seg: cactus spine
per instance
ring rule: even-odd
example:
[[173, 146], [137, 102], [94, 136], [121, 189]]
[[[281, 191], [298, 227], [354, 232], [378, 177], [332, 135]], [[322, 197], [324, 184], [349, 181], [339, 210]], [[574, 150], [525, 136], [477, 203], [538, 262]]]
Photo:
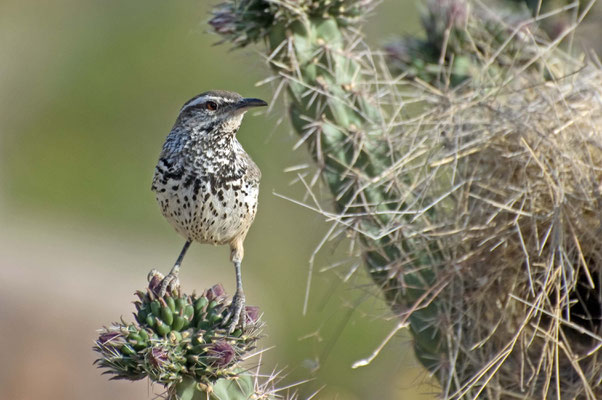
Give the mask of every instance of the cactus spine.
[[165, 385], [169, 400], [185, 400], [206, 399], [233, 400], [246, 399], [252, 396], [267, 399], [272, 397], [256, 393], [255, 383], [250, 374], [239, 367], [243, 356], [253, 350], [260, 335], [262, 324], [256, 307], [247, 306], [245, 314], [246, 324], [244, 329], [238, 329], [229, 335], [227, 327], [222, 326], [222, 321], [227, 310], [227, 298], [221, 285], [216, 285], [199, 295], [181, 293], [179, 288], [160, 297], [156, 294], [163, 276], [157, 273], [151, 277], [147, 291], [136, 291], [139, 301], [134, 302], [136, 309], [134, 316], [137, 323], [120, 322], [102, 329], [93, 349], [101, 355], [96, 364], [115, 379], [139, 380], [148, 377], [151, 381]]
[[[392, 215], [404, 211], [406, 194], [397, 192], [390, 180], [394, 160], [399, 159], [387, 142], [385, 111], [377, 96], [379, 88], [374, 84], [374, 69], [365, 70], [366, 63], [370, 62], [362, 48], [353, 48], [360, 37], [353, 31], [354, 26], [372, 6], [372, 1], [272, 1], [244, 0], [222, 3], [215, 11], [210, 23], [216, 31], [238, 47], [264, 38], [268, 48], [269, 64], [286, 86], [290, 103], [290, 117], [294, 129], [305, 141], [333, 197], [336, 210], [359, 239], [365, 264], [371, 278], [380, 289], [392, 310], [402, 318], [409, 320], [418, 358], [431, 371], [437, 367], [443, 349], [439, 331], [435, 324], [435, 306], [428, 290], [434, 283], [434, 275], [429, 267], [436, 261], [436, 248], [416, 257], [407, 257], [404, 250], [410, 243], [400, 232]], [[380, 234], [389, 229], [391, 234]], [[403, 279], [398, 278], [403, 268]]]

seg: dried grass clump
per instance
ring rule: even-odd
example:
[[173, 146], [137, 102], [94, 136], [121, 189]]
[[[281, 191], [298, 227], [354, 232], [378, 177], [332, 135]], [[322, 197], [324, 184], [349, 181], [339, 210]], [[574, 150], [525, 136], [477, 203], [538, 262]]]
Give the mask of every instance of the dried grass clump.
[[601, 398], [600, 383], [602, 370], [598, 350], [602, 343], [601, 309], [602, 305], [602, 220], [600, 191], [602, 179], [602, 76], [598, 70], [587, 70], [554, 82], [535, 81], [531, 75], [517, 76], [511, 84], [484, 97], [480, 91], [464, 93], [461, 99], [447, 98], [449, 105], [441, 107], [438, 117], [428, 122], [450, 136], [440, 141], [441, 147], [429, 160], [430, 166], [441, 170], [436, 182], [445, 181], [452, 188], [444, 206], [437, 209], [438, 226], [428, 228], [425, 240], [437, 239], [444, 250], [447, 265], [439, 273], [452, 275], [439, 303], [445, 313], [447, 344], [450, 360], [455, 360], [450, 385], [466, 393], [478, 391], [490, 379], [487, 389], [490, 398], [517, 396], [555, 396], [557, 391], [568, 397], [589, 394], [589, 398]]
[[399, 175], [412, 176], [412, 184], [406, 188], [417, 196], [405, 213], [416, 216], [403, 228], [420, 252], [437, 242], [436, 254], [444, 260], [435, 268], [438, 281], [446, 286], [436, 300], [438, 312], [430, 323], [441, 328], [446, 354], [442, 355], [436, 372], [444, 386], [445, 398], [602, 398], [602, 230], [602, 73], [599, 69], [563, 53], [552, 44], [536, 40], [529, 30], [516, 29], [507, 44], [535, 56], [491, 73], [496, 57], [505, 53], [504, 45], [490, 49], [483, 41], [475, 42], [480, 51], [473, 60], [482, 68], [456, 90], [438, 89], [413, 78], [414, 98], [419, 98], [422, 111], [405, 123], [406, 132], [397, 137], [399, 146], [414, 154], [425, 153], [425, 157]]

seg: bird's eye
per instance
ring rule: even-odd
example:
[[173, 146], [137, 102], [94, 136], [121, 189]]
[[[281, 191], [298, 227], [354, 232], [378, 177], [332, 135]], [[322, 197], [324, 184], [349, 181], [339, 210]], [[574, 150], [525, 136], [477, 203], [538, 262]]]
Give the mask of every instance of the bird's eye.
[[212, 111], [216, 110], [217, 109], [217, 105], [216, 103], [212, 101], [208, 101], [205, 105], [206, 109]]

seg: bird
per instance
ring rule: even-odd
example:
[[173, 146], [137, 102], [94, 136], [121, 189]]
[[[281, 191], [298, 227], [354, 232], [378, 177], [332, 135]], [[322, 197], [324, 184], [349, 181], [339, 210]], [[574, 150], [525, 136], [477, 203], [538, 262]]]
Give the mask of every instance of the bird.
[[239, 142], [236, 136], [246, 112], [251, 108], [267, 106], [266, 101], [256, 98], [244, 98], [238, 93], [221, 90], [212, 90], [197, 95], [183, 105], [175, 122], [163, 145], [154, 174], [151, 189], [154, 193], [163, 215], [176, 231], [187, 240], [170, 272], [162, 280], [158, 296], [163, 296], [168, 290], [178, 284], [179, 270], [185, 255], [192, 242], [216, 245], [230, 245], [230, 259], [235, 268], [236, 290], [223, 322], [229, 325], [230, 334], [239, 323], [244, 326], [245, 318], [241, 316], [245, 303], [241, 272], [241, 265], [244, 254], [243, 242], [256, 215], [261, 171]]

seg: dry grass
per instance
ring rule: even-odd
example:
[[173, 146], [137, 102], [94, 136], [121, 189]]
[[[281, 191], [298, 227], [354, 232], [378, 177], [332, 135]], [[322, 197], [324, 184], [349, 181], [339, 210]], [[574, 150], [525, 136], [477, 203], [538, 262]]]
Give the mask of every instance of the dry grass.
[[416, 208], [410, 230], [413, 239], [423, 242], [417, 249], [424, 251], [430, 242], [437, 242], [444, 262], [436, 267], [438, 280], [448, 283], [437, 300], [438, 314], [433, 324], [440, 327], [444, 335], [448, 354], [442, 357], [438, 373], [444, 385], [446, 398], [602, 398], [602, 364], [599, 359], [602, 342], [602, 75], [599, 69], [560, 51], [555, 44], [536, 40], [528, 29], [521, 29], [502, 46], [513, 46], [512, 53], [534, 55], [496, 70], [496, 56], [507, 54], [504, 47], [490, 48], [470, 32], [479, 25], [469, 20], [465, 32], [479, 50], [478, 64], [482, 69], [457, 90], [438, 90], [425, 84], [414, 87], [423, 96], [425, 112], [412, 118], [420, 123], [399, 135], [400, 146], [423, 138], [421, 146], [407, 145], [409, 153], [420, 152], [427, 154], [410, 174], [418, 185], [409, 188], [433, 213], [426, 218], [426, 208]]
[[[430, 122], [431, 144], [437, 144], [428, 161], [428, 167], [439, 169], [430, 184], [443, 191], [447, 185], [445, 204], [436, 208], [435, 227], [432, 220], [420, 232], [424, 241], [438, 240], [446, 261], [438, 273], [449, 276], [449, 283], [439, 301], [450, 360], [456, 360], [453, 370], [442, 364], [442, 371], [449, 375], [450, 387], [457, 388], [456, 397], [475, 397], [484, 389], [490, 398], [575, 397], [600, 398], [601, 369], [597, 350], [601, 347], [602, 255], [600, 185], [602, 181], [602, 104], [601, 99], [602, 77], [598, 70], [564, 63], [561, 74], [547, 81], [525, 72], [515, 75], [510, 83], [484, 94], [481, 87], [472, 88], [457, 98], [448, 95]], [[437, 132], [447, 132], [446, 139], [437, 138]], [[414, 229], [420, 231], [419, 219]], [[581, 70], [573, 74], [570, 67]]]
[[[539, 41], [524, 27], [514, 30], [511, 37], [499, 47], [488, 47], [478, 28], [480, 21], [471, 21], [469, 16], [464, 33], [477, 50], [474, 65], [480, 67], [471, 79], [455, 90], [437, 89], [414, 79], [412, 103], [418, 101], [423, 111], [399, 121], [405, 128], [395, 135], [396, 145], [408, 154], [425, 154], [395, 174], [399, 177], [411, 177], [412, 184], [399, 185], [403, 179], [396, 179], [397, 193], [414, 193], [404, 213], [412, 215], [410, 224], [398, 221], [406, 236], [412, 238], [416, 259], [436, 241], [440, 265], [434, 265], [438, 281], [447, 285], [436, 300], [438, 315], [430, 322], [441, 329], [447, 349], [436, 372], [444, 386], [445, 398], [602, 398], [602, 364], [599, 359], [602, 341], [602, 73], [597, 67], [559, 51], [556, 44]], [[510, 51], [516, 63], [498, 63], [497, 57], [507, 57]]]

